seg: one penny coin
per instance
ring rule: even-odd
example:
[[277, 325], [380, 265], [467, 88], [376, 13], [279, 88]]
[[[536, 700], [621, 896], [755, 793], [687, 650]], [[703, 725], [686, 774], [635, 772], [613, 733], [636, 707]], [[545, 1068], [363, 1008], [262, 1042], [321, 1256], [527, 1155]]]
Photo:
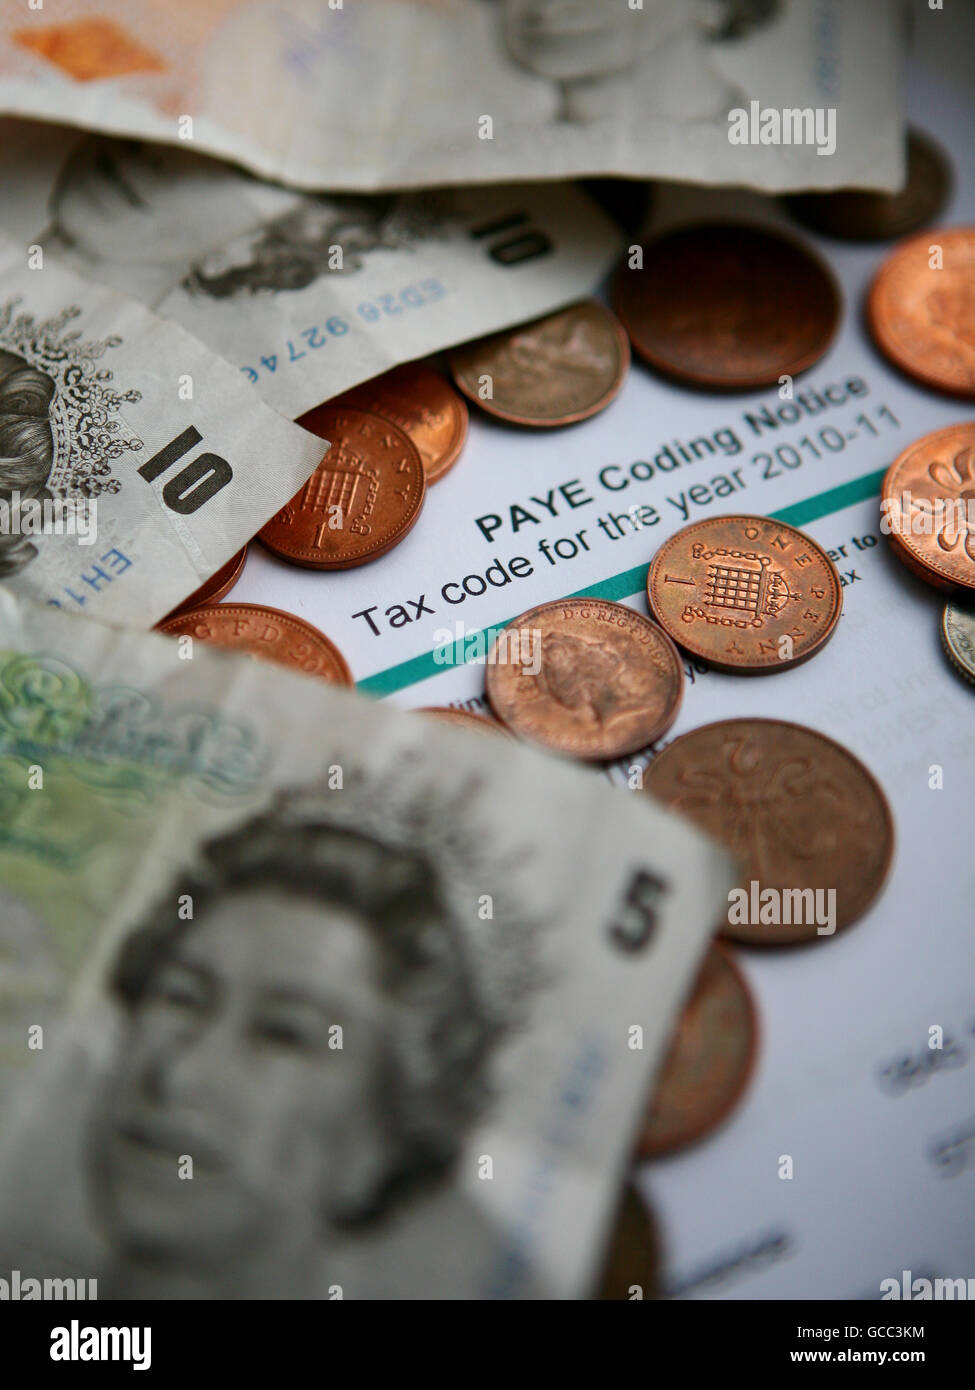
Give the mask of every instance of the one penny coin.
[[596, 1298], [600, 1300], [627, 1301], [633, 1297], [633, 1287], [639, 1287], [644, 1301], [659, 1296], [661, 1256], [661, 1241], [657, 1225], [645, 1201], [631, 1181], [626, 1181], [613, 1219], [605, 1250], [601, 1272], [596, 1284]]
[[607, 406], [621, 388], [631, 357], [627, 338], [615, 316], [598, 301], [586, 301], [522, 326], [457, 349], [450, 356], [450, 366], [458, 388], [491, 415], [516, 424], [540, 427], [562, 426], [588, 418]]
[[336, 646], [312, 625], [293, 615], [274, 608], [248, 604], [219, 604], [184, 613], [161, 624], [158, 630], [166, 635], [187, 636], [206, 643], [243, 652], [258, 659], [271, 661], [320, 677], [332, 684], [350, 686], [354, 684], [350, 669]]
[[343, 394], [332, 405], [345, 405], [373, 413], [393, 422], [412, 440], [421, 457], [428, 486], [444, 476], [458, 459], [468, 433], [468, 412], [466, 404], [446, 379], [428, 366], [415, 362], [402, 365]]
[[942, 641], [946, 653], [955, 669], [969, 682], [975, 683], [975, 609], [968, 607], [964, 608], [955, 603], [947, 603], [944, 609], [941, 624]]
[[324, 570], [352, 568], [377, 558], [398, 544], [416, 523], [424, 500], [425, 484], [424, 466], [416, 446], [398, 425], [371, 412], [327, 403], [299, 419], [297, 423], [331, 441], [331, 447], [302, 489], [260, 530], [259, 537], [272, 552], [297, 565]]
[[975, 591], [975, 423], [949, 426], [926, 435], [909, 445], [887, 470], [882, 487], [882, 508], [893, 551], [915, 574], [936, 587], [947, 590]]
[[895, 193], [848, 190], [832, 192], [811, 192], [788, 196], [787, 204], [792, 212], [810, 227], [834, 238], [849, 241], [876, 241], [906, 236], [935, 219], [947, 200], [951, 185], [950, 167], [944, 154], [931, 140], [916, 130], [910, 130], [907, 139], [907, 174], [904, 188]]
[[844, 747], [812, 729], [779, 720], [731, 719], [706, 725], [676, 739], [654, 758], [645, 775], [644, 790], [694, 822], [734, 853], [744, 866], [738, 887], [731, 896], [722, 933], [735, 940], [756, 945], [785, 945], [825, 938], [859, 919], [879, 894], [893, 857], [894, 825], [885, 795], [871, 773]]
[[246, 561], [247, 547], [246, 545], [222, 566], [197, 590], [169, 613], [162, 622], [189, 610], [216, 603], [232, 589], [240, 577]]
[[672, 642], [657, 625], [622, 605], [602, 600], [563, 599], [529, 610], [503, 630], [487, 657], [486, 691], [495, 714], [515, 735], [585, 760], [611, 760], [652, 744], [671, 726], [680, 708], [684, 679], [681, 659]]
[[840, 577], [825, 551], [809, 537], [793, 527], [759, 516], [726, 516], [691, 523], [662, 544], [650, 565], [647, 582], [649, 607], [659, 623], [680, 646], [719, 669], [760, 675], [781, 670], [807, 660], [829, 640], [839, 619], [842, 604]]
[[644, 1159], [674, 1152], [708, 1135], [731, 1113], [742, 1096], [752, 1072], [758, 1041], [757, 1015], [751, 993], [742, 974], [725, 949], [713, 944], [707, 953], [693, 991], [681, 1015], [675, 1036], [658, 1078], [652, 1102], [638, 1139], [637, 1152]]
[[618, 272], [613, 302], [635, 349], [652, 367], [688, 383], [718, 389], [743, 391], [776, 384], [782, 374], [795, 375], [814, 365], [826, 352], [837, 326], [841, 304], [839, 290], [828, 268], [805, 247], [772, 231], [745, 224], [702, 224], [668, 232], [642, 246], [642, 268], [631, 264], [631, 255]]
[[903, 371], [931, 388], [975, 400], [975, 227], [933, 228], [911, 237], [896, 247], [881, 266], [868, 293], [867, 316], [870, 330], [880, 350]]

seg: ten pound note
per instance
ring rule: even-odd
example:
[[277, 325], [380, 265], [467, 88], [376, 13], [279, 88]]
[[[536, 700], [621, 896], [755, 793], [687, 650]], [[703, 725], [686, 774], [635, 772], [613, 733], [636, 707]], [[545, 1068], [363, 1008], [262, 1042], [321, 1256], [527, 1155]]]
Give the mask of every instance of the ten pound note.
[[6, 589], [76, 613], [147, 625], [164, 616], [234, 554], [303, 484], [320, 461], [326, 444], [276, 415], [232, 367], [184, 330], [114, 292], [87, 284], [43, 255], [0, 239], [0, 579]]
[[26, 1277], [97, 1280], [97, 1297], [579, 1297], [590, 1290], [636, 1124], [676, 1015], [733, 881], [729, 860], [693, 829], [643, 798], [609, 790], [572, 765], [491, 736], [457, 731], [280, 669], [153, 634], [134, 634], [24, 603], [0, 594], [0, 970], [3, 1120], [0, 1150], [0, 1266]]
[[293, 418], [392, 366], [548, 313], [591, 292], [624, 250], [620, 230], [576, 187], [531, 184], [431, 190], [382, 196], [318, 195], [280, 188], [201, 154], [191, 146], [169, 147], [3, 118], [0, 122], [0, 228], [87, 278], [105, 283], [173, 319], [235, 365], [273, 407]]

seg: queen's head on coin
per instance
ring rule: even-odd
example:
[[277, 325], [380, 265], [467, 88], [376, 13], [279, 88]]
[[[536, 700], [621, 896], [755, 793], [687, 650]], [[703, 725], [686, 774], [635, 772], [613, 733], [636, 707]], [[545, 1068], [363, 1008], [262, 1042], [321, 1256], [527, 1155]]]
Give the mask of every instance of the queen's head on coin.
[[123, 1018], [119, 1045], [96, 1098], [88, 1130], [89, 1179], [96, 1219], [114, 1254], [117, 1286], [127, 1294], [175, 1286], [236, 1296], [309, 1288], [334, 1242], [381, 1216], [395, 1200], [447, 1174], [488, 1094], [485, 1067], [497, 1031], [479, 1008], [463, 938], [441, 891], [435, 867], [423, 853], [382, 842], [354, 828], [293, 818], [281, 805], [208, 845], [199, 871], [183, 879], [125, 941], [111, 969], [110, 984]]

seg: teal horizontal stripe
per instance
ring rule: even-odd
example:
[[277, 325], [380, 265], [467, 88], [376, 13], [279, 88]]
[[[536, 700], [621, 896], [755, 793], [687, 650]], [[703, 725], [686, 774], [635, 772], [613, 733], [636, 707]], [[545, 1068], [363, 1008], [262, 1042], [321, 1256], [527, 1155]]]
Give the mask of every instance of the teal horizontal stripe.
[[879, 493], [886, 469], [881, 469], [770, 514], [773, 518], [794, 526], [801, 526], [836, 512]]
[[[802, 526], [878, 494], [886, 469], [881, 469], [769, 514], [773, 518], [789, 525]], [[430, 677], [447, 668], [434, 661], [432, 650], [392, 666], [357, 683], [358, 690], [377, 696], [389, 695]], [[617, 602], [644, 592], [649, 564], [642, 564], [568, 595], [574, 598], [596, 598]], [[485, 639], [489, 629], [483, 629], [477, 634], [468, 634], [466, 638], [454, 644], [455, 664], [463, 664], [463, 648], [467, 643]], [[491, 626], [502, 627], [513, 620], [517, 614]]]

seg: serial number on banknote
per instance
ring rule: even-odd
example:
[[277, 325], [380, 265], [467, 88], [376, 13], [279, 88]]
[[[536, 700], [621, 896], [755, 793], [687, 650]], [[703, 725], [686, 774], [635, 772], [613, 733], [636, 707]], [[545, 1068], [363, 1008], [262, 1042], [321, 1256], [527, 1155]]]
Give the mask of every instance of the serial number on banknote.
[[[447, 292], [441, 282], [433, 279], [424, 279], [415, 284], [408, 285], [395, 294], [382, 294], [356, 305], [354, 321], [364, 324], [376, 324], [415, 309], [422, 308], [443, 298]], [[318, 351], [333, 340], [347, 335], [351, 325], [348, 319], [336, 315], [328, 318], [323, 325], [316, 324], [301, 330], [297, 348], [294, 339], [286, 340], [287, 353], [269, 353], [258, 358], [261, 370], [267, 373], [275, 373], [280, 365], [285, 366], [307, 356], [309, 351]], [[259, 382], [261, 375], [260, 369], [244, 364], [240, 369], [252, 382]]]

